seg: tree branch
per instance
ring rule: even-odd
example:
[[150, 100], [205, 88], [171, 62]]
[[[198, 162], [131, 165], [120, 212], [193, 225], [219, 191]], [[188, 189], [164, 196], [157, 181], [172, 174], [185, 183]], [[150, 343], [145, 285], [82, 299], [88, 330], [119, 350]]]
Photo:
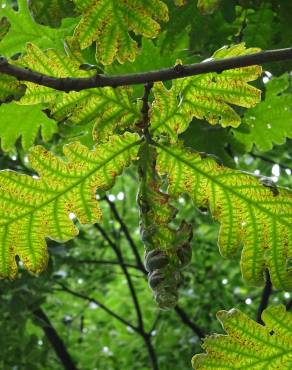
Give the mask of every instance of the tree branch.
[[204, 337], [205, 334], [204, 333], [201, 328], [197, 326], [194, 322], [190, 320], [186, 313], [181, 307], [177, 305], [175, 308], [175, 310], [178, 315], [181, 319], [183, 323], [190, 327], [197, 335], [200, 338]]
[[109, 86], [113, 87], [131, 85], [150, 83], [177, 79], [206, 73], [215, 72], [220, 73], [225, 70], [272, 62], [277, 62], [292, 59], [292, 48], [277, 49], [259, 52], [257, 53], [229, 58], [208, 61], [199, 63], [184, 65], [178, 65], [172, 68], [158, 70], [147, 72], [108, 76], [100, 74], [87, 78], [57, 78], [45, 75], [35, 71], [26, 68], [22, 68], [9, 63], [6, 58], [0, 56], [0, 73], [15, 77], [20, 81], [26, 81], [58, 90], [67, 92], [74, 91], [79, 91], [92, 88]]
[[261, 324], [264, 325], [264, 323], [261, 318], [263, 310], [267, 308], [270, 296], [272, 292], [272, 284], [270, 278], [269, 272], [266, 269], [265, 276], [266, 274], [266, 279], [265, 286], [263, 290], [261, 300], [258, 308], [256, 321]]
[[158, 362], [156, 353], [154, 348], [152, 344], [151, 338], [151, 334], [146, 334], [145, 332], [145, 335], [142, 335], [151, 361], [152, 367], [153, 370], [159, 370]]
[[77, 370], [73, 360], [68, 352], [66, 347], [63, 341], [51, 323], [49, 319], [45, 313], [41, 308], [39, 308], [33, 311], [34, 316], [36, 317], [44, 332], [52, 346], [58, 357], [66, 370]]

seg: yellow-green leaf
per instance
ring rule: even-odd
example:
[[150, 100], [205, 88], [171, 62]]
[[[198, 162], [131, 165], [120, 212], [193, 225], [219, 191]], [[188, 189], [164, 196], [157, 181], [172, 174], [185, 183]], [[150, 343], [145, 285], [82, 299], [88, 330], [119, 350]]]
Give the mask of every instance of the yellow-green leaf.
[[94, 42], [96, 42], [96, 59], [104, 64], [111, 64], [116, 58], [121, 64], [127, 60], [133, 61], [138, 51], [138, 46], [129, 33], [130, 32], [150, 38], [156, 37], [160, 30], [159, 21], [168, 21], [168, 10], [166, 4], [159, 0], [145, 0], [142, 2], [135, 0], [122, 1], [118, 0], [91, 0], [93, 1], [74, 0], [78, 10], [82, 12], [82, 18], [75, 31], [75, 36], [78, 40], [82, 49], [89, 47]]
[[[16, 62], [22, 67], [29, 68], [40, 73], [59, 78], [64, 77], [87, 77], [93, 74], [91, 72], [79, 70], [80, 63], [74, 59], [71, 58], [62, 52], [53, 49], [49, 49], [44, 52], [35, 45], [31, 43], [28, 43], [26, 49], [26, 55]], [[26, 82], [27, 88], [25, 96], [21, 99], [20, 104], [28, 105], [53, 102], [60, 96], [66, 95], [65, 93], [43, 86], [28, 82]]]
[[[260, 100], [261, 91], [247, 83], [256, 79], [261, 75], [261, 66], [249, 66], [251, 67], [238, 68], [224, 71], [221, 74], [213, 73], [204, 74], [182, 79], [174, 80], [172, 88], [168, 90], [162, 83], [155, 84], [154, 89], [155, 100], [150, 113], [151, 119], [151, 131], [156, 134], [165, 133], [169, 136], [172, 141], [176, 141], [178, 135], [187, 129], [188, 126], [194, 117], [207, 120], [212, 125], [219, 124], [225, 127], [229, 126], [238, 127], [241, 121], [239, 116], [229, 104], [235, 105], [248, 108], [257, 104]], [[228, 48], [225, 47], [217, 51], [212, 58], [217, 59], [233, 57], [253, 53], [259, 50], [254, 48], [246, 49], [243, 43]]]
[[14, 2], [10, 1], [3, 4], [1, 0], [0, 17], [4, 17], [8, 20], [9, 28], [3, 36], [1, 26], [0, 27], [0, 38], [2, 38], [0, 44], [0, 54], [9, 57], [20, 52], [24, 52], [26, 47], [26, 42], [32, 42], [43, 48], [49, 48], [53, 47], [62, 50], [64, 46], [64, 39], [73, 32], [75, 24], [75, 19], [68, 19], [63, 23], [61, 28], [57, 29], [53, 29], [49, 27], [38, 24], [35, 22], [29, 10], [28, 0], [18, 0], [17, 5], [18, 11], [14, 10], [12, 5]]
[[[25, 96], [20, 100], [19, 104], [28, 105], [43, 103], [48, 103], [48, 108], [51, 112], [51, 116], [58, 121], [63, 121], [67, 120], [70, 124], [77, 125], [85, 125], [91, 122], [93, 123], [93, 136], [96, 141], [103, 141], [118, 130], [125, 128], [133, 127], [140, 118], [140, 105], [131, 97], [132, 89], [127, 87], [113, 88], [109, 87], [86, 90], [79, 92], [74, 92], [66, 93], [27, 82], [27, 90]], [[61, 52], [51, 49], [44, 52], [32, 44], [28, 44], [27, 49], [27, 55], [20, 60], [21, 65], [55, 77], [87, 77], [97, 72], [91, 71], [80, 71], [80, 62]]]
[[288, 263], [292, 257], [292, 193], [289, 189], [278, 188], [270, 181], [261, 181], [256, 177], [243, 172], [226, 168], [217, 163], [212, 157], [203, 157], [199, 154], [178, 146], [170, 146], [160, 145], [158, 160], [158, 168], [160, 173], [167, 174], [169, 182], [169, 191], [170, 195], [177, 197], [182, 193], [189, 193], [197, 207], [209, 207], [214, 219], [220, 222], [221, 226], [219, 234], [219, 247], [222, 255], [231, 258], [236, 257], [239, 249], [243, 247], [241, 255], [241, 268], [244, 279], [251, 285], [260, 285], [264, 283], [264, 269], [269, 268], [272, 282], [276, 288], [290, 290], [292, 289], [292, 270]]
[[85, 125], [93, 121], [93, 137], [95, 141], [105, 141], [107, 138], [118, 130], [133, 127], [136, 122], [141, 118], [140, 109], [140, 105], [131, 99], [131, 89], [126, 87], [116, 88], [104, 87], [106, 88], [93, 89], [76, 93], [72, 92], [68, 94], [63, 94], [54, 102], [50, 106], [51, 114], [56, 120], [61, 121], [67, 118], [67, 122], [74, 125]]
[[290, 370], [292, 367], [292, 314], [286, 311], [283, 305], [272, 306], [264, 310], [262, 316], [265, 326], [258, 324], [240, 311], [236, 309], [218, 312], [217, 317], [227, 334], [227, 335], [214, 334], [204, 339], [203, 348], [207, 354], [199, 354], [194, 356], [192, 360], [193, 368], [197, 370], [223, 370], [227, 369], [274, 370]]
[[112, 136], [107, 143], [98, 146], [92, 151], [77, 142], [64, 146], [65, 159], [58, 158], [42, 147], [38, 146], [32, 149], [29, 156], [29, 162], [38, 175], [33, 177], [6, 170], [0, 172], [0, 276], [14, 278], [17, 273], [15, 257], [19, 256], [27, 269], [35, 273], [41, 272], [46, 266], [47, 260], [46, 237], [63, 242], [78, 234], [78, 230], [69, 217], [69, 213], [74, 213], [82, 224], [91, 224], [99, 221], [102, 213], [96, 200], [96, 189], [107, 190], [113, 185], [115, 177], [136, 158], [139, 140], [136, 134], [127, 133], [123, 136]]

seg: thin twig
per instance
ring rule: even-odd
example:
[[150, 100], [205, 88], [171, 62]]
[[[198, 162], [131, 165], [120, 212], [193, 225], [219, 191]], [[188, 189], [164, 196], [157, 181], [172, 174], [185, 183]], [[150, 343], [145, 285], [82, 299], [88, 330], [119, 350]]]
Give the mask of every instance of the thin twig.
[[290, 168], [287, 166], [285, 166], [285, 165], [275, 161], [267, 157], [260, 154], [250, 153], [252, 157], [260, 159], [268, 163], [270, 163], [274, 165], [278, 165], [280, 168], [284, 170], [289, 169], [292, 173], [292, 168]]
[[35, 83], [39, 85], [46, 86], [58, 90], [67, 92], [74, 91], [79, 91], [92, 88], [109, 86], [113, 87], [139, 84], [152, 83], [162, 81], [172, 80], [195, 75], [213, 72], [221, 73], [221, 71], [242, 67], [273, 62], [277, 62], [292, 59], [292, 48], [277, 49], [229, 58], [208, 61], [199, 63], [184, 65], [178, 65], [172, 68], [168, 68], [154, 71], [121, 75], [116, 75], [110, 76], [99, 74], [95, 76], [87, 78], [74, 78], [70, 77], [64, 78], [58, 78], [45, 75], [27, 68], [22, 68], [9, 63], [5, 57], [0, 57], [0, 73], [16, 77], [20, 81], [26, 81]]
[[150, 331], [150, 334], [155, 330], [159, 321], [161, 317], [161, 312], [163, 311], [159, 310], [155, 320], [154, 321]]
[[113, 249], [116, 254], [117, 257], [120, 262], [121, 266], [122, 269], [126, 278], [127, 282], [132, 298], [136, 312], [137, 316], [138, 323], [138, 327], [143, 333], [144, 331], [144, 326], [142, 314], [141, 310], [137, 296], [131, 277], [128, 272], [127, 268], [124, 266], [124, 262], [122, 254], [119, 248], [111, 239], [107, 234], [105, 230], [98, 224], [95, 224], [96, 227], [104, 238], [110, 245]]
[[153, 346], [151, 338], [151, 334], [145, 334], [143, 337], [146, 347], [148, 351], [151, 362], [152, 368], [154, 370], [159, 370], [159, 367], [156, 352]]
[[39, 307], [32, 312], [37, 319], [38, 323], [42, 328], [47, 338], [61, 362], [62, 362], [64, 369], [69, 370], [77, 370], [77, 368], [64, 343], [62, 339], [59, 335], [56, 330], [51, 323], [45, 312]]
[[257, 312], [257, 316], [256, 321], [261, 324], [264, 325], [264, 323], [262, 320], [261, 315], [262, 317], [262, 312], [267, 308], [270, 296], [272, 292], [272, 284], [270, 278], [270, 276], [268, 270], [266, 270], [265, 275], [266, 277], [265, 286], [262, 293], [261, 299]]
[[191, 321], [186, 313], [181, 307], [177, 305], [175, 308], [175, 310], [178, 315], [181, 319], [183, 323], [184, 323], [192, 329], [194, 333], [196, 333], [199, 338], [205, 337], [203, 336], [205, 335], [204, 333], [200, 327], [192, 321]]
[[122, 219], [117, 209], [115, 204], [109, 200], [109, 199], [106, 195], [104, 198], [109, 205], [112, 211], [114, 216], [120, 225], [121, 229], [123, 232], [135, 257], [139, 269], [145, 273], [147, 273], [145, 269], [142, 261], [136, 244], [131, 236], [130, 232], [129, 232], [128, 228]]
[[143, 339], [147, 349], [153, 370], [159, 370], [156, 352], [152, 344], [151, 330], [149, 334], [145, 330], [142, 313], [137, 295], [126, 265], [125, 265], [122, 253], [120, 249], [111, 239], [103, 228], [97, 223], [96, 226], [104, 238], [111, 246], [116, 254], [127, 281], [128, 285], [132, 298], [136, 312], [138, 323], [137, 331]]

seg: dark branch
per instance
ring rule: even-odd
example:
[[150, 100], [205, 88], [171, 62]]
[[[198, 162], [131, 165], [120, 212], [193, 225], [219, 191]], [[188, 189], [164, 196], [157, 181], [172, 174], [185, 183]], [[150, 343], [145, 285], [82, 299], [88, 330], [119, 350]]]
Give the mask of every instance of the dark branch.
[[42, 328], [48, 340], [52, 346], [55, 352], [66, 370], [77, 370], [73, 360], [70, 355], [63, 341], [51, 323], [49, 319], [45, 313], [41, 308], [37, 308], [33, 313], [37, 319], [39, 324]]
[[184, 65], [178, 65], [172, 68], [163, 69], [154, 71], [121, 75], [117, 75], [109, 76], [100, 74], [93, 77], [85, 78], [56, 78], [10, 64], [6, 58], [0, 56], [0, 73], [16, 77], [18, 80], [31, 82], [58, 90], [67, 92], [72, 91], [79, 91], [92, 88], [109, 86], [113, 87], [131, 85], [150, 83], [177, 79], [190, 76], [207, 73], [214, 72], [220, 73], [225, 70], [242, 67], [273, 62], [277, 62], [292, 59], [292, 48], [279, 49], [264, 51], [257, 53], [235, 57], [192, 64]]
[[150, 143], [152, 142], [151, 136], [149, 130], [150, 121], [149, 112], [150, 108], [149, 99], [151, 91], [153, 87], [153, 83], [146, 83], [144, 86], [144, 94], [142, 98], [143, 105], [142, 106], [141, 112], [142, 116], [142, 120], [140, 122], [140, 128], [142, 129], [142, 133], [147, 142]]
[[153, 83], [146, 83], [144, 87], [144, 94], [142, 98], [142, 102], [143, 102], [141, 110], [142, 117], [141, 124], [141, 128], [145, 130], [148, 127], [149, 123], [149, 109], [150, 111], [149, 99], [152, 87], [153, 87]]
[[151, 334], [145, 334], [147, 335], [143, 335], [143, 338], [151, 361], [152, 369], [155, 370], [159, 370], [158, 362], [156, 353], [154, 348], [152, 344], [151, 338]]
[[270, 296], [272, 292], [272, 285], [268, 271], [266, 271], [265, 276], [266, 274], [266, 279], [265, 286], [263, 290], [260, 303], [258, 308], [256, 321], [261, 324], [264, 325], [264, 323], [261, 318], [262, 314], [263, 311], [267, 308]]
[[193, 331], [193, 332], [197, 334], [197, 336], [201, 338], [205, 335], [201, 328], [196, 325], [193, 321], [191, 321], [186, 313], [182, 308], [177, 305], [175, 308], [175, 310], [178, 315], [181, 319], [183, 323], [190, 327]]

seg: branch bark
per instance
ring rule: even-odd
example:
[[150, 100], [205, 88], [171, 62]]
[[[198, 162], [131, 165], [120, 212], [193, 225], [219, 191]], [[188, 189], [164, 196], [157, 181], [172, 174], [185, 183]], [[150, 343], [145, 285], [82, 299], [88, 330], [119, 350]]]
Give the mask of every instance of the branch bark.
[[37, 319], [49, 341], [57, 355], [66, 370], [77, 370], [73, 360], [68, 351], [63, 341], [51, 323], [45, 312], [41, 308], [37, 308], [33, 313]]
[[172, 80], [191, 76], [213, 72], [221, 73], [221, 71], [242, 67], [273, 62], [283, 61], [292, 59], [292, 48], [277, 49], [259, 52], [252, 54], [235, 57], [185, 65], [178, 65], [172, 68], [168, 68], [164, 69], [147, 72], [108, 76], [109, 75], [98, 74], [95, 76], [87, 78], [57, 78], [46, 75], [40, 73], [26, 68], [22, 68], [12, 64], [4, 57], [0, 57], [0, 73], [15, 77], [20, 81], [25, 81], [52, 88], [56, 90], [68, 92], [73, 91], [79, 91], [92, 88], [109, 86], [113, 87], [151, 83], [162, 81]]
[[268, 271], [266, 271], [266, 279], [265, 286], [263, 290], [260, 303], [258, 308], [256, 321], [261, 324], [264, 325], [264, 323], [262, 320], [261, 315], [262, 317], [262, 312], [267, 308], [270, 296], [272, 292], [272, 285]]
[[181, 307], [177, 305], [175, 308], [175, 310], [178, 315], [181, 319], [184, 324], [188, 326], [192, 329], [194, 333], [196, 333], [199, 338], [203, 338], [205, 335], [201, 328], [192, 321], [191, 321], [186, 313]]

